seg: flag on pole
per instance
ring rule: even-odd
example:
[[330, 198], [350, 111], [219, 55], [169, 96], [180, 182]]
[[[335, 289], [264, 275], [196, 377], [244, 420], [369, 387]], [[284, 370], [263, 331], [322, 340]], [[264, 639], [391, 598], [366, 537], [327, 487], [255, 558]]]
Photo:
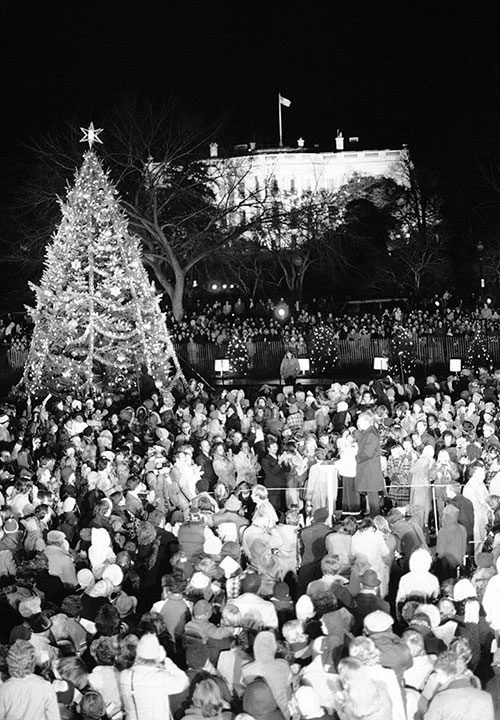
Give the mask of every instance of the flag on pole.
[[279, 94], [279, 100], [280, 104], [286, 107], [290, 107], [291, 103], [292, 102], [288, 99], [284, 97]]

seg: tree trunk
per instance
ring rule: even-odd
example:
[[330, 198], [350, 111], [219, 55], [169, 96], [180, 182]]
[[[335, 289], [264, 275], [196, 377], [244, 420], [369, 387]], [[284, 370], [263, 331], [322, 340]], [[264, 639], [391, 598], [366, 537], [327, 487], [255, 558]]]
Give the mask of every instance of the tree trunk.
[[180, 321], [182, 318], [184, 313], [183, 302], [185, 282], [185, 274], [180, 272], [175, 275], [175, 284], [173, 288], [173, 291], [170, 295], [173, 315], [176, 321]]

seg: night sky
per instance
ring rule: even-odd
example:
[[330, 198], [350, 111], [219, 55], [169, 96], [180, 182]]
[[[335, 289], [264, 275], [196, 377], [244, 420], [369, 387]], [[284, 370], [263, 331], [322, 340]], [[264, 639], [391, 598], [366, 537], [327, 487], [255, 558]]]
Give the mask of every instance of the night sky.
[[[406, 142], [425, 149], [441, 169], [458, 198], [469, 183], [476, 152], [496, 143], [500, 126], [500, 12], [496, 3], [472, 4], [444, 2], [338, 2], [331, 0], [296, 3], [274, 0], [247, 2], [219, 0], [160, 0], [42, 1], [2, 0], [0, 22], [0, 52], [2, 56], [2, 108], [0, 130], [4, 188], [21, 146], [33, 132], [77, 114], [82, 126], [99, 119], [122, 95], [140, 95], [163, 99], [171, 96], [208, 118], [224, 118], [227, 136], [235, 143], [252, 141], [268, 146], [277, 144], [277, 92], [292, 100], [292, 108], [283, 110], [284, 142], [293, 146], [301, 135], [309, 147], [316, 143], [332, 146], [337, 126], [347, 136], [359, 136], [361, 147], [395, 148]], [[462, 196], [455, 205], [463, 206]]]
[[158, 97], [174, 94], [192, 107], [212, 114], [228, 116], [236, 142], [251, 139], [271, 143], [276, 141], [276, 96], [278, 91], [293, 101], [284, 119], [286, 140], [291, 144], [302, 134], [308, 143], [330, 141], [339, 124], [347, 135], [359, 135], [363, 145], [395, 146], [416, 136], [432, 141], [463, 133], [468, 125], [476, 133], [498, 121], [500, 82], [500, 12], [493, 2], [483, 4], [490, 7], [462, 9], [459, 3], [324, 2], [298, 3], [277, 1], [253, 2], [147, 0], [28, 2], [2, 2], [1, 43], [3, 78], [2, 126], [12, 144], [27, 132], [78, 110], [84, 124], [122, 94], [146, 93]]

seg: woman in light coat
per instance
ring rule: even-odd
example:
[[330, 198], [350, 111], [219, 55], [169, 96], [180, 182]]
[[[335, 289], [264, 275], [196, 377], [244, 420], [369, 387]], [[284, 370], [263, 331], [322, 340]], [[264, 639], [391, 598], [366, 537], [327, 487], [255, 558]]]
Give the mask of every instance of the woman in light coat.
[[420, 524], [422, 528], [427, 528], [429, 515], [432, 505], [430, 475], [434, 465], [434, 449], [431, 445], [427, 445], [423, 448], [421, 456], [418, 459], [411, 467], [409, 473], [411, 487], [410, 496], [410, 505], [421, 507], [420, 518]]

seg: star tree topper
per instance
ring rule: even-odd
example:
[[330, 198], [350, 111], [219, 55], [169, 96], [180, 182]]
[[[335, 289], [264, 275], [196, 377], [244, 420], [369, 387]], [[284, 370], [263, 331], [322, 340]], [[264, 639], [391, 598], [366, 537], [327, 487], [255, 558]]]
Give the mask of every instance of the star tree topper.
[[83, 133], [83, 137], [79, 142], [88, 142], [90, 150], [94, 143], [98, 143], [103, 144], [101, 138], [100, 140], [99, 135], [103, 130], [101, 129], [95, 129], [92, 121], [88, 129], [80, 128]]

